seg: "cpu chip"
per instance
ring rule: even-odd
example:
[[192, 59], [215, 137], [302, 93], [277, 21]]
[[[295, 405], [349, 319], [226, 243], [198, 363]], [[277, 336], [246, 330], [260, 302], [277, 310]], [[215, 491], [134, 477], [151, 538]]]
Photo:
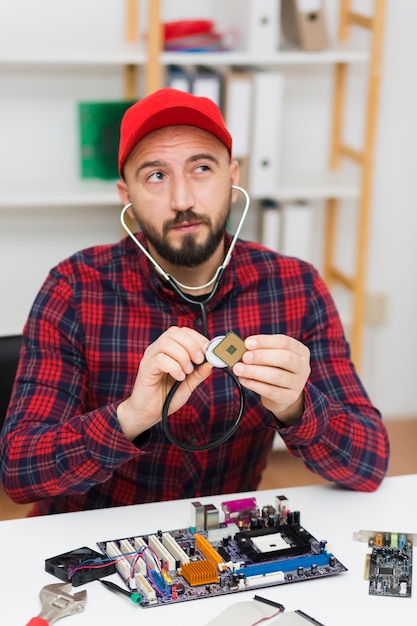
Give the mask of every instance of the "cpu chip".
[[232, 331], [229, 331], [225, 336], [213, 349], [213, 353], [223, 361], [230, 367], [233, 367], [241, 358], [246, 350], [243, 340], [238, 335]]

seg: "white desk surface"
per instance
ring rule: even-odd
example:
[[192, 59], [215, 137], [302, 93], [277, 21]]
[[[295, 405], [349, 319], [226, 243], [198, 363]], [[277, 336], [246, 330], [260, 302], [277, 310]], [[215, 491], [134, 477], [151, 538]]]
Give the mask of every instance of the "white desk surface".
[[[96, 581], [74, 590], [86, 589], [88, 594], [86, 610], [81, 614], [66, 618], [69, 626], [129, 624], [154, 625], [206, 624], [232, 603], [252, 600], [255, 593], [283, 604], [288, 612], [299, 608], [327, 626], [359, 626], [400, 624], [404, 626], [414, 626], [417, 618], [417, 579], [412, 598], [368, 596], [368, 582], [364, 580], [365, 557], [369, 546], [353, 539], [353, 531], [364, 530], [417, 533], [417, 513], [416, 508], [417, 474], [387, 478], [376, 492], [367, 494], [343, 490], [330, 485], [291, 488], [256, 492], [252, 494], [198, 498], [202, 503], [220, 506], [221, 501], [255, 495], [259, 506], [273, 503], [275, 495], [284, 494], [290, 499], [290, 509], [301, 511], [301, 523], [315, 538], [328, 540], [328, 548], [350, 571], [332, 577], [247, 591], [167, 606], [144, 609], [131, 603], [128, 599], [110, 592]], [[44, 570], [45, 559], [84, 546], [97, 550], [97, 541], [188, 527], [190, 523], [190, 504], [191, 500], [176, 501], [7, 521], [0, 522], [0, 621], [3, 626], [23, 626], [40, 611], [39, 591], [42, 586], [59, 581]], [[120, 581], [115, 574], [110, 580]]]

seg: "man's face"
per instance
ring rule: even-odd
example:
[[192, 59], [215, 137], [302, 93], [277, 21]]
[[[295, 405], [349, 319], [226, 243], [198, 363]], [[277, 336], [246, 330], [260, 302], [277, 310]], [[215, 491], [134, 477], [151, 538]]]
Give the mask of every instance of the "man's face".
[[171, 264], [186, 267], [196, 267], [209, 260], [218, 249], [223, 246], [223, 238], [230, 211], [232, 192], [231, 185], [237, 183], [237, 164], [231, 161], [227, 149], [217, 138], [198, 128], [187, 126], [162, 128], [153, 132], [143, 138], [128, 157], [124, 169], [126, 190], [132, 205], [132, 214], [147, 239], [150, 250], [157, 256]]

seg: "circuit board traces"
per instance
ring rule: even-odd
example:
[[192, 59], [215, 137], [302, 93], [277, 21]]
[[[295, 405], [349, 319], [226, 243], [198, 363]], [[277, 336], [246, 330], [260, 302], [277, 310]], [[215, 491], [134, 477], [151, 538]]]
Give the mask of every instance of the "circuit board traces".
[[368, 575], [370, 595], [401, 597], [411, 597], [412, 589], [412, 555], [413, 547], [412, 538], [404, 533], [397, 533], [377, 532], [374, 537], [370, 538], [368, 544], [373, 549], [367, 559], [369, 563]]

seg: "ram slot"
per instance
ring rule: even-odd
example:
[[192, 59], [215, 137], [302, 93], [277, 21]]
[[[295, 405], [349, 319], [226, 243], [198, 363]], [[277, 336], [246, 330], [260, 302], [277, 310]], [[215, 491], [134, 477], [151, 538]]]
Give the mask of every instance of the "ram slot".
[[[146, 574], [147, 569], [146, 568], [146, 564], [142, 556], [138, 558], [135, 557], [135, 554], [132, 554], [132, 556], [126, 557], [131, 565], [135, 560], [135, 572], [140, 572], [138, 573]], [[120, 541], [120, 547], [123, 551], [123, 552], [127, 554], [136, 552], [135, 548], [128, 539], [124, 539]]]
[[146, 575], [146, 564], [141, 556], [138, 560], [135, 554], [136, 548], [132, 545], [128, 539], [122, 539], [120, 542], [120, 547], [125, 554], [134, 553], [130, 556], [126, 557], [131, 564], [135, 561], [135, 571]]
[[237, 575], [243, 574], [246, 580], [249, 577], [274, 573], [295, 571], [300, 567], [306, 569], [310, 567], [314, 564], [319, 567], [324, 566], [329, 566], [330, 560], [333, 555], [325, 552], [318, 554], [305, 556], [274, 562], [262, 563], [249, 565], [235, 571]]
[[[131, 579], [130, 570], [130, 564], [128, 559], [123, 559], [117, 561], [115, 565], [117, 569], [124, 579], [130, 583]], [[119, 558], [124, 556], [116, 544], [112, 541], [106, 543], [106, 551], [107, 555], [111, 558]]]
[[177, 542], [175, 540], [169, 532], [162, 533], [162, 542], [169, 552], [173, 555], [176, 560], [180, 562], [181, 566], [185, 564], [190, 562], [190, 558]]
[[148, 538], [149, 546], [152, 547], [158, 556], [163, 562], [165, 568], [169, 570], [175, 570], [175, 558], [171, 554], [165, 547], [161, 542], [156, 535], [150, 535]]
[[131, 563], [134, 557], [135, 549], [128, 539], [121, 539], [120, 542], [120, 549], [122, 553], [126, 555], [126, 559]]
[[155, 561], [153, 556], [151, 552], [148, 548], [149, 548], [148, 544], [140, 537], [136, 537], [134, 541], [136, 550], [139, 552], [141, 549], [146, 548], [143, 552], [143, 558], [151, 569], [155, 569]]
[[264, 586], [270, 584], [277, 584], [285, 582], [285, 577], [284, 572], [280, 571], [276, 571], [278, 572], [273, 572], [262, 575], [247, 576], [245, 580], [247, 586]]
[[144, 575], [138, 572], [135, 576], [136, 587], [139, 592], [148, 603], [153, 605], [157, 603], [156, 593], [144, 576]]

